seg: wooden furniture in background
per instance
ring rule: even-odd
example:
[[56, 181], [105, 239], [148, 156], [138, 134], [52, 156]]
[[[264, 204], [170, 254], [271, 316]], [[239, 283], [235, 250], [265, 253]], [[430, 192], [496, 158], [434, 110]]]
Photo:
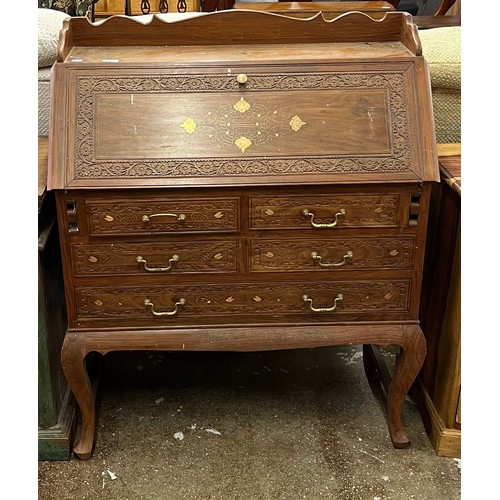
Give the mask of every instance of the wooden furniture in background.
[[[362, 7], [360, 8], [359, 4], [368, 4], [379, 3], [379, 0], [354, 0], [347, 2], [342, 1], [344, 0], [338, 0], [334, 2], [324, 2], [327, 3], [346, 3], [350, 4], [349, 11], [361, 11]], [[400, 0], [388, 0], [384, 3], [389, 3], [395, 10], [399, 4]], [[304, 0], [303, 4], [304, 3], [310, 3], [314, 0]], [[279, 0], [279, 3], [285, 2], [286, 3], [291, 3], [286, 0]]]
[[246, 2], [236, 2], [233, 8], [251, 10], [280, 14], [294, 17], [305, 18], [313, 16], [317, 12], [321, 11], [324, 18], [329, 20], [347, 12], [356, 11], [362, 12], [369, 15], [375, 19], [381, 19], [387, 12], [395, 10], [391, 3], [384, 1], [353, 1], [351, 2], [255, 2], [250, 3]]
[[427, 340], [428, 354], [418, 380], [417, 391], [419, 395], [421, 412], [430, 439], [437, 454], [441, 456], [460, 457], [461, 453], [461, 309], [461, 169], [461, 148], [459, 143], [454, 145], [439, 145], [439, 163], [442, 182], [434, 188], [430, 215], [428, 245], [422, 295], [421, 324]]
[[450, 15], [443, 16], [430, 15], [428, 16], [413, 16], [413, 22], [417, 25], [420, 30], [425, 29], [439, 28], [444, 27], [461, 26], [461, 15], [448, 16]]
[[437, 11], [435, 15], [437, 16], [441, 16], [446, 15], [451, 8], [456, 4], [456, 0], [442, 0]]
[[57, 226], [54, 193], [46, 191], [48, 143], [48, 137], [39, 137], [38, 142], [38, 460], [68, 460], [71, 455], [72, 444], [76, 421], [75, 405], [62, 370], [60, 359], [60, 352], [67, 326], [60, 250]]
[[149, 12], [141, 10], [142, 0], [127, 0], [127, 3], [123, 0], [97, 0], [94, 5], [94, 13], [95, 19], [106, 18], [115, 15], [127, 15], [131, 16], [164, 12], [167, 5], [169, 13], [182, 12], [194, 12], [201, 11], [201, 0], [185, 0], [179, 4], [179, 0], [168, 0], [166, 4], [158, 0], [149, 0]]
[[95, 27], [86, 18], [72, 18], [65, 22], [53, 75], [49, 187], [56, 192], [69, 321], [62, 352], [63, 369], [81, 410], [83, 432], [73, 451], [83, 459], [91, 456], [95, 435], [95, 393], [90, 384], [84, 358], [93, 351], [103, 354], [115, 350], [182, 350], [251, 351], [317, 347], [344, 344], [394, 344], [402, 347], [388, 392], [387, 415], [391, 441], [398, 449], [411, 443], [401, 418], [405, 397], [425, 358], [425, 339], [418, 324], [421, 279], [431, 185], [439, 179], [429, 80], [415, 26], [408, 15], [390, 11], [382, 22], [356, 12], [327, 22], [320, 18], [309, 20], [236, 9], [168, 24], [155, 16], [147, 26], [119, 16]]

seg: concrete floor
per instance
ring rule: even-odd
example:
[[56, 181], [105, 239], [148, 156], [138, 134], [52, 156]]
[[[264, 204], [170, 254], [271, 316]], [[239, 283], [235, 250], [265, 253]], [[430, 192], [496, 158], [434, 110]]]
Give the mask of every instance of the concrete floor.
[[[85, 462], [76, 458], [59, 462], [39, 462], [39, 500], [93, 499], [148, 500], [332, 499], [341, 500], [457, 500], [461, 498], [461, 461], [436, 456], [425, 432], [418, 409], [409, 398], [405, 405], [405, 420], [413, 445], [404, 451], [392, 448], [386, 423], [382, 390], [377, 386], [371, 388], [364, 374], [361, 351], [358, 345], [307, 350], [254, 353], [133, 352], [111, 353], [104, 358], [98, 395], [98, 433], [93, 457]], [[394, 354], [387, 350], [389, 365]]]

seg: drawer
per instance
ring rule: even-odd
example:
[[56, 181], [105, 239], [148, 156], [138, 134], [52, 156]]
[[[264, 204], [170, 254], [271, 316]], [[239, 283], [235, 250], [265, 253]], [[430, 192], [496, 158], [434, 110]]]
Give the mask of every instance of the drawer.
[[415, 247], [415, 240], [412, 236], [404, 238], [361, 238], [339, 239], [313, 239], [253, 240], [249, 242], [250, 250], [250, 270], [258, 272], [270, 271], [274, 272], [299, 271], [305, 270], [331, 272], [336, 270], [379, 269], [411, 269], [414, 263]]
[[223, 317], [225, 323], [238, 323], [243, 316], [250, 316], [250, 321], [259, 322], [263, 320], [296, 317], [296, 320], [307, 320], [316, 317], [325, 317], [331, 320], [354, 313], [375, 315], [390, 313], [404, 313], [409, 312], [410, 280], [350, 280], [334, 282], [293, 282], [268, 284], [262, 283], [240, 283], [220, 285], [199, 284], [189, 285], [118, 287], [79, 287], [75, 288], [79, 320], [100, 319], [143, 320], [146, 324], [167, 322], [178, 319], [192, 324], [210, 322], [210, 317]]
[[96, 244], [75, 244], [71, 246], [74, 276], [117, 275], [136, 275], [159, 274], [238, 272], [239, 253], [238, 249], [239, 245], [237, 240], [224, 240], [225, 241], [180, 242], [166, 241], [162, 243], [118, 243]]
[[175, 199], [168, 201], [129, 201], [125, 200], [109, 201], [86, 200], [86, 208], [90, 235], [115, 235], [173, 233], [237, 232], [239, 228], [239, 198], [206, 198], [179, 201]]
[[250, 229], [316, 229], [364, 227], [398, 227], [400, 218], [401, 198], [400, 193], [384, 193], [382, 194], [350, 194], [311, 196], [255, 196], [250, 198]]

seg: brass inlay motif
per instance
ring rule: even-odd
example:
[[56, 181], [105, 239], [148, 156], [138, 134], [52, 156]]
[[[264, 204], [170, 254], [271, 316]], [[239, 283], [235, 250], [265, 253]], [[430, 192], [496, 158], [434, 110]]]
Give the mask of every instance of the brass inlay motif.
[[107, 214], [104, 218], [107, 222], [111, 222], [115, 219], [112, 216], [108, 215]]
[[234, 105], [226, 104], [215, 110], [206, 114], [205, 119], [196, 121], [192, 118], [188, 118], [180, 125], [188, 134], [193, 134], [196, 128], [200, 127], [203, 135], [227, 145], [232, 144], [236, 145], [243, 154], [251, 145], [258, 146], [276, 138], [285, 136], [293, 131], [298, 132], [306, 123], [297, 114], [291, 117], [283, 110], [279, 109], [271, 110], [261, 103], [250, 104], [243, 96]]
[[97, 299], [93, 302], [98, 306], [102, 306], [103, 304], [103, 302], [101, 300]]
[[235, 299], [231, 296], [225, 299], [225, 301], [229, 303], [233, 302], [234, 300]]
[[187, 133], [191, 134], [195, 131], [196, 127], [196, 123], [192, 118], [188, 118], [180, 125]]
[[219, 219], [223, 217], [224, 217], [224, 214], [222, 212], [218, 212], [213, 216], [218, 219]]
[[257, 295], [253, 297], [253, 300], [257, 302], [261, 302], [262, 300], [260, 296]]
[[214, 255], [214, 259], [219, 260], [223, 258], [223, 254], [219, 253], [218, 253]]
[[242, 136], [235, 141], [235, 145], [244, 153], [247, 148], [252, 144], [252, 141], [246, 137], [244, 136]]
[[97, 262], [98, 259], [94, 256], [89, 256], [88, 260], [93, 263]]
[[251, 106], [242, 96], [239, 101], [235, 104], [234, 104], [233, 108], [241, 113], [245, 113], [247, 111], [251, 108]]
[[295, 115], [296, 116], [293, 116], [289, 123], [293, 131], [294, 130], [296, 132], [300, 130], [306, 123], [307, 122], [303, 122], [299, 116]]

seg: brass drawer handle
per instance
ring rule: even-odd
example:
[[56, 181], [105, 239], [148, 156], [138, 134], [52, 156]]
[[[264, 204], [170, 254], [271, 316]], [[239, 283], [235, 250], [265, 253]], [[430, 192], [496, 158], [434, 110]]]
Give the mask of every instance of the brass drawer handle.
[[178, 312], [178, 308], [179, 306], [183, 306], [187, 303], [185, 298], [180, 298], [175, 304], [175, 310], [171, 311], [158, 312], [154, 310], [154, 305], [149, 299], [145, 299], [144, 301], [144, 305], [148, 307], [149, 306], [151, 307], [151, 311], [154, 316], [173, 316], [177, 314]]
[[340, 209], [340, 211], [335, 214], [335, 221], [332, 223], [327, 224], [315, 223], [314, 220], [314, 215], [313, 213], [309, 211], [310, 210], [306, 208], [302, 210], [302, 214], [307, 217], [311, 217], [310, 222], [312, 227], [317, 228], [331, 228], [335, 227], [338, 223], [338, 217], [340, 216], [344, 216], [346, 212], [345, 213], [345, 209]]
[[142, 220], [144, 223], [151, 222], [151, 218], [152, 219], [156, 217], [175, 217], [177, 221], [182, 221], [186, 220], [186, 215], [181, 213], [180, 215], [169, 213], [157, 213], [159, 214], [144, 215], [142, 216]]
[[172, 263], [175, 262], [179, 262], [180, 259], [178, 255], [174, 254], [168, 261], [170, 265], [163, 265], [156, 267], [148, 267], [147, 265], [147, 261], [141, 256], [137, 256], [136, 258], [136, 262], [140, 264], [143, 264], [144, 270], [148, 271], [149, 272], [164, 272], [168, 271], [172, 269]]
[[353, 252], [349, 250], [346, 253], [343, 257], [341, 262], [335, 263], [325, 263], [321, 262], [322, 257], [316, 252], [315, 251], [311, 252], [311, 258], [318, 261], [319, 266], [324, 267], [340, 267], [345, 265], [346, 263], [346, 259], [352, 259], [353, 257]]
[[342, 302], [344, 298], [342, 294], [340, 292], [334, 300], [334, 304], [332, 307], [328, 308], [315, 308], [312, 304], [312, 299], [307, 295], [303, 295], [302, 298], [305, 303], [309, 303], [311, 311], [320, 313], [323, 312], [331, 312], [335, 310], [337, 306], [337, 302]]

